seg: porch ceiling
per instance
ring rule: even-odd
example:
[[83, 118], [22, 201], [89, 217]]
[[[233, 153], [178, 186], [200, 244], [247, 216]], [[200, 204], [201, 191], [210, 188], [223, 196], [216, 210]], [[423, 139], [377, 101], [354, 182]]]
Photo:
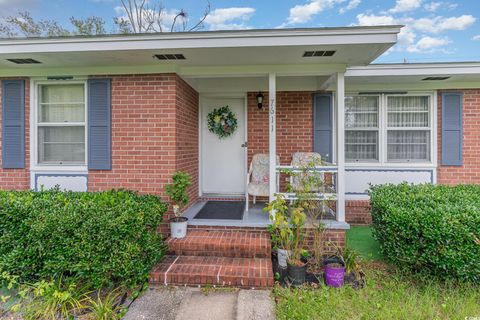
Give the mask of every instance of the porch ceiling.
[[[49, 74], [67, 72], [74, 74], [81, 70], [95, 69], [99, 72], [115, 72], [126, 72], [127, 68], [143, 73], [160, 72], [174, 72], [183, 75], [205, 74], [209, 67], [235, 66], [310, 65], [367, 65], [388, 49], [396, 42], [400, 26], [368, 27], [268, 30], [229, 31], [123, 36], [83, 37], [35, 39], [0, 39], [0, 74], [34, 75], [44, 73]], [[318, 57], [303, 57], [304, 51], [332, 50], [337, 52], [332, 56]], [[154, 54], [183, 54], [187, 59], [170, 61], [155, 59]], [[5, 59], [32, 58], [42, 63], [32, 65], [17, 65]]]

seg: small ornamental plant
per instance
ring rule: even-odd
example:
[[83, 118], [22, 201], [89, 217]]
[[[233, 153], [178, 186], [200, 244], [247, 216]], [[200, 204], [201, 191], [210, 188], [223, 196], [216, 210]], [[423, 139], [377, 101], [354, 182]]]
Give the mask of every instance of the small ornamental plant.
[[170, 198], [173, 208], [174, 213], [177, 218], [181, 216], [181, 209], [188, 204], [189, 198], [187, 192], [187, 188], [191, 185], [191, 181], [190, 176], [186, 173], [182, 171], [177, 171], [172, 177], [173, 183], [166, 186], [165, 191], [166, 195]]
[[191, 181], [190, 176], [186, 173], [182, 171], [179, 171], [174, 173], [172, 177], [173, 182], [165, 187], [165, 192], [170, 199], [173, 207], [174, 214], [174, 218], [170, 219], [170, 223], [171, 235], [174, 238], [183, 238], [187, 235], [188, 222], [188, 218], [182, 216], [182, 209], [188, 204], [189, 200], [187, 192], [187, 188], [191, 185]]

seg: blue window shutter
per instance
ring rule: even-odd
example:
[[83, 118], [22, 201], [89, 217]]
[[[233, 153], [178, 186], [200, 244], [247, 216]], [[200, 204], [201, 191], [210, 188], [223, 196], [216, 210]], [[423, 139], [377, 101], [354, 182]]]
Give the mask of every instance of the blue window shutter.
[[314, 152], [319, 153], [322, 157], [322, 159], [332, 163], [332, 149], [333, 117], [333, 112], [332, 95], [324, 93], [314, 93], [314, 110], [313, 114], [314, 118]]
[[89, 79], [88, 82], [88, 166], [89, 170], [111, 170], [111, 160], [112, 156], [111, 143], [111, 79]]
[[24, 80], [3, 80], [2, 83], [2, 167], [6, 169], [25, 168], [25, 85]]
[[463, 97], [462, 93], [447, 92], [442, 94], [442, 146], [441, 159], [442, 165], [459, 166], [463, 164], [462, 146], [463, 142]]

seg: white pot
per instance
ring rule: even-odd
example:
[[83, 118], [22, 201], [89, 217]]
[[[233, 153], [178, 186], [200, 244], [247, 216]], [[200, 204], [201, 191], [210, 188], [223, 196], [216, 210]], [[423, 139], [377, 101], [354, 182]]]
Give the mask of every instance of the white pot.
[[279, 248], [278, 250], [277, 248], [278, 266], [286, 268], [287, 266], [287, 262], [290, 251], [289, 250], [281, 249]]
[[[180, 218], [175, 218], [170, 221], [171, 237], [174, 238], [183, 238], [185, 237], [187, 233], [188, 219], [184, 217]], [[177, 221], [181, 219], [182, 221]]]

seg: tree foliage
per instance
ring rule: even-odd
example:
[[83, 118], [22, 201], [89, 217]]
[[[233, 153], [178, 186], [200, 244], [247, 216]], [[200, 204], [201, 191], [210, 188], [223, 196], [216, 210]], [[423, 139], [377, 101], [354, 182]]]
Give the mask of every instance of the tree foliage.
[[125, 17], [117, 18], [113, 20], [119, 30], [124, 30], [130, 33], [138, 33], [186, 31], [198, 31], [204, 27], [204, 21], [210, 13], [211, 6], [208, 1], [204, 12], [200, 19], [193, 25], [189, 26], [188, 12], [183, 9], [176, 11], [170, 12], [164, 7], [160, 1], [134, 0], [121, 0], [122, 6], [125, 13]]
[[28, 11], [22, 11], [15, 15], [8, 16], [0, 20], [0, 37], [6, 38], [17, 37], [57, 37], [83, 35], [100, 35], [109, 33], [116, 34], [169, 32], [197, 31], [204, 27], [204, 21], [210, 13], [210, 5], [209, 1], [200, 19], [190, 26], [189, 21], [189, 16], [186, 10], [182, 9], [175, 11], [168, 10], [158, 1], [136, 0], [120, 0], [122, 5], [124, 15], [113, 18], [113, 29], [107, 32], [106, 22], [103, 18], [96, 16], [87, 17], [83, 19], [72, 17], [69, 19], [70, 25], [64, 26], [55, 20], [34, 19]]
[[71, 30], [64, 27], [57, 22], [52, 20], [35, 20], [27, 10], [19, 13], [15, 16], [9, 16], [5, 18], [3, 23], [0, 23], [0, 36], [5, 37], [56, 37], [78, 35], [94, 35], [105, 34], [105, 22], [102, 18], [94, 16], [83, 19], [70, 18]]

